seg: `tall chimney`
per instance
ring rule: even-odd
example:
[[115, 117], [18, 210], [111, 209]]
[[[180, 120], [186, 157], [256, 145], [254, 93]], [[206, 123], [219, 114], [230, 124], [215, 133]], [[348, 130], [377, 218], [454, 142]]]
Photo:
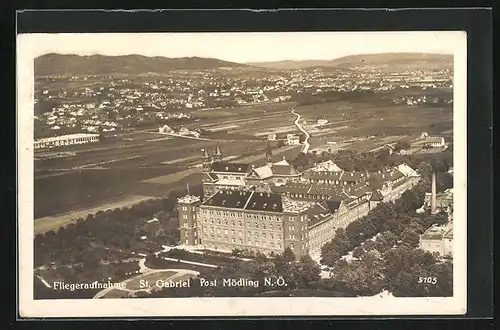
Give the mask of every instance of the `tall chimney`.
[[432, 176], [431, 199], [431, 214], [435, 214], [437, 213], [436, 202], [436, 181], [435, 172], [433, 172]]

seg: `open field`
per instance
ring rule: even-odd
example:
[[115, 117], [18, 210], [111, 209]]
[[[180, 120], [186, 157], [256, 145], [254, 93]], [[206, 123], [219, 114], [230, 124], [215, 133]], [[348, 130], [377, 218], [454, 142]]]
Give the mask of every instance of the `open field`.
[[100, 211], [104, 211], [117, 208], [129, 207], [140, 202], [152, 198], [147, 196], [128, 196], [115, 202], [110, 202], [105, 205], [99, 204], [93, 207], [84, 208], [79, 210], [74, 210], [58, 214], [51, 216], [47, 216], [35, 219], [34, 226], [34, 233], [35, 235], [47, 232], [51, 230], [56, 230], [61, 227], [68, 225], [70, 223], [75, 222], [80, 218], [85, 219], [88, 214], [94, 214]]

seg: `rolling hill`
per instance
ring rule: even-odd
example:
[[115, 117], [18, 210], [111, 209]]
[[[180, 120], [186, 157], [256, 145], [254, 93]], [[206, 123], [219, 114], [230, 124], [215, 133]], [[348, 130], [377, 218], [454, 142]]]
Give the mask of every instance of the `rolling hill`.
[[101, 75], [124, 74], [164, 73], [175, 70], [200, 70], [224, 67], [245, 67], [249, 65], [219, 60], [211, 58], [191, 57], [174, 58], [160, 57], [150, 57], [139, 55], [111, 56], [97, 55], [84, 56], [76, 55], [48, 54], [36, 58], [34, 64], [35, 76], [66, 75]]
[[421, 53], [383, 53], [379, 54], [370, 54], [352, 55], [330, 60], [315, 60], [293, 61], [261, 62], [246, 63], [255, 66], [280, 68], [283, 69], [302, 69], [312, 67], [332, 67], [342, 69], [346, 69], [355, 70], [369, 67], [374, 68], [386, 69], [391, 70], [405, 68], [419, 68], [426, 69], [447, 67], [452, 69], [453, 63], [453, 55], [448, 55]]

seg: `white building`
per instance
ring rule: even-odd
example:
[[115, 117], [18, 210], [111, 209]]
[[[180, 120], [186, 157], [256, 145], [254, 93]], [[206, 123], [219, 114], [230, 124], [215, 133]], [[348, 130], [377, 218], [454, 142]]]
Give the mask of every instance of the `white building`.
[[328, 120], [326, 119], [318, 119], [317, 124], [320, 125], [324, 125], [328, 123]]
[[298, 135], [292, 134], [287, 134], [287, 145], [291, 146], [296, 145], [300, 145], [300, 137]]
[[342, 169], [331, 160], [326, 160], [328, 161], [325, 161], [316, 165], [316, 166], [311, 169], [311, 171], [318, 172], [342, 172]]
[[433, 225], [422, 234], [420, 238], [419, 245], [420, 249], [433, 253], [435, 252], [442, 256], [453, 257], [453, 226], [451, 222], [449, 224], [442, 226]]
[[268, 140], [271, 141], [275, 141], [276, 139], [276, 135], [277, 137], [276, 133], [269, 133], [268, 136]]
[[99, 142], [99, 134], [93, 134], [77, 133], [79, 134], [74, 134], [45, 138], [34, 141], [34, 148], [36, 149], [47, 148], [51, 148], [59, 146], [66, 146], [80, 144], [91, 143], [95, 143]]
[[404, 174], [406, 176], [415, 177], [419, 177], [419, 175], [414, 169], [407, 165], [407, 164], [404, 163], [397, 166], [397, 170], [398, 170]]
[[424, 146], [427, 147], [436, 148], [440, 148], [445, 146], [445, 141], [443, 137], [426, 137], [424, 140]]
[[178, 133], [180, 135], [189, 135], [190, 133], [189, 129], [188, 129], [185, 127], [181, 127], [181, 128]]
[[159, 128], [159, 133], [164, 133], [162, 134], [169, 133], [174, 133], [173, 129], [167, 125], [165, 125], [160, 127]]

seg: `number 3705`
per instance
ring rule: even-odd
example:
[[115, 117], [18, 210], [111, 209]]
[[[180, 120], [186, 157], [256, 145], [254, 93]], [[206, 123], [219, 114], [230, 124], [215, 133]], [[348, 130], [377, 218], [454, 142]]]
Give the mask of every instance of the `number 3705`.
[[432, 284], [436, 284], [437, 282], [437, 278], [435, 277], [419, 277], [418, 279], [418, 283]]

